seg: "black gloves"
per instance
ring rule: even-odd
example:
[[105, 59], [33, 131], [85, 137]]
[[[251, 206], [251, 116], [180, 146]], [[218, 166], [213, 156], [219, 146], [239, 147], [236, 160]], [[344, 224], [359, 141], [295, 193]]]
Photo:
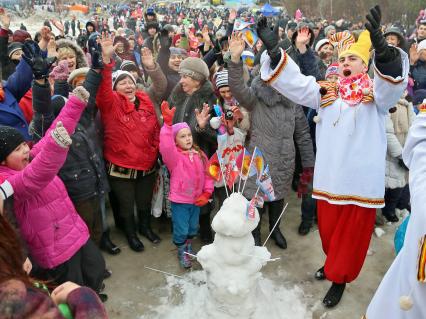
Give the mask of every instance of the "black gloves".
[[22, 57], [31, 68], [33, 72], [35, 80], [46, 79], [49, 75], [50, 69], [52, 65], [56, 60], [56, 57], [48, 57], [44, 58], [40, 49], [37, 43], [33, 41], [26, 41], [23, 47], [23, 55]]
[[161, 49], [165, 50], [169, 50], [172, 44], [172, 40], [169, 35], [169, 31], [164, 29], [160, 31], [159, 39], [160, 41]]
[[375, 50], [375, 56], [378, 62], [382, 63], [386, 63], [391, 61], [395, 59], [399, 53], [395, 48], [389, 47], [383, 35], [381, 28], [381, 12], [380, 8], [377, 4], [375, 7], [370, 9], [370, 13], [366, 17], [368, 21], [365, 24], [366, 29], [370, 32], [370, 37], [373, 47]]
[[91, 47], [90, 51], [91, 57], [91, 65], [92, 69], [103, 69], [104, 66], [102, 56], [102, 51], [100, 43], [95, 46]]
[[271, 59], [271, 68], [274, 69], [277, 65], [281, 57], [280, 49], [278, 45], [279, 39], [277, 32], [278, 28], [274, 29], [274, 31], [269, 28], [266, 17], [262, 17], [257, 24], [257, 33], [259, 37], [262, 41], [267, 50], [268, 53]]

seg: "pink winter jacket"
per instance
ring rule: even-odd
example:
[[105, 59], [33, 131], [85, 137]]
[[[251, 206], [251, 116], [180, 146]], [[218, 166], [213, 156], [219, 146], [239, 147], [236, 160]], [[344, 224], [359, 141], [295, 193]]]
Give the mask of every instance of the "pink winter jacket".
[[206, 163], [204, 163], [198, 154], [193, 154], [191, 161], [189, 152], [185, 152], [176, 147], [171, 126], [164, 124], [160, 132], [160, 152], [164, 162], [170, 172], [170, 187], [169, 200], [176, 203], [194, 204], [196, 198], [202, 194], [203, 192], [212, 193], [214, 188], [213, 179], [206, 174], [207, 157], [206, 159]]
[[0, 164], [0, 174], [8, 180], [14, 189], [14, 209], [20, 232], [28, 246], [29, 253], [42, 268], [51, 269], [70, 259], [89, 239], [89, 233], [87, 227], [76, 211], [68, 195], [64, 184], [56, 175], [66, 159], [68, 150], [57, 145], [51, 136], [50, 130], [56, 126], [56, 122], [60, 120], [71, 136], [74, 131], [77, 123], [85, 107], [85, 103], [81, 102], [78, 98], [71, 96], [67, 103], [42, 140], [34, 146], [30, 153], [31, 161], [23, 171], [16, 171]]

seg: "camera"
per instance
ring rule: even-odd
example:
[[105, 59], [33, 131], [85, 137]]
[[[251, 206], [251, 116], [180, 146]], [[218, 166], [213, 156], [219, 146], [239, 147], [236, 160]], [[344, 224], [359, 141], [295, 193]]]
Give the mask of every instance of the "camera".
[[227, 110], [225, 113], [225, 120], [233, 120], [233, 111], [231, 110]]

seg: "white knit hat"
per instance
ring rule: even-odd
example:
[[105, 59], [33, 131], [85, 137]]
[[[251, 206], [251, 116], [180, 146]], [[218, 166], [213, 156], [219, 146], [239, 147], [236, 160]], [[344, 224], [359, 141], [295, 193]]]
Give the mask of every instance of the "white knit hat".
[[325, 44], [329, 44], [331, 43], [330, 40], [325, 38], [326, 39], [323, 39], [319, 40], [315, 46], [315, 51], [318, 53], [322, 46], [327, 45]]
[[136, 81], [134, 77], [130, 72], [121, 70], [116, 70], [112, 75], [112, 86], [114, 90], [116, 85], [117, 81], [124, 79], [127, 76], [131, 78], [131, 79], [134, 83], [136, 86]]

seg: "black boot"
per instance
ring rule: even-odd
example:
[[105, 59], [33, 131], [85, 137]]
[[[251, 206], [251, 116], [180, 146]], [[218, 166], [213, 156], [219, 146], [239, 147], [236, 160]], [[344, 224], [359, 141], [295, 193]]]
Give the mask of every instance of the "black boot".
[[326, 279], [325, 273], [324, 270], [324, 266], [322, 267], [316, 271], [315, 276], [314, 274], [315, 279], [319, 280], [323, 280]]
[[303, 236], [308, 234], [310, 231], [312, 224], [302, 220], [301, 224], [300, 224], [298, 229], [298, 233]]
[[114, 244], [111, 240], [109, 234], [109, 230], [103, 232], [101, 239], [100, 246], [101, 249], [112, 255], [116, 255], [120, 253], [121, 251], [121, 249]]
[[128, 243], [131, 249], [136, 252], [141, 252], [144, 250], [144, 246], [143, 244], [137, 236], [136, 234], [131, 234], [133, 235], [128, 235], [126, 236], [128, 241]]
[[161, 240], [159, 236], [153, 232], [152, 228], [151, 227], [151, 215], [150, 210], [138, 210], [139, 228], [139, 233], [155, 244], [158, 244]]
[[254, 240], [255, 246], [260, 246], [262, 245], [261, 240], [261, 235], [260, 226], [261, 224], [259, 220], [258, 226], [252, 231], [252, 233]]
[[337, 305], [340, 301], [342, 296], [345, 289], [346, 284], [345, 283], [341, 284], [338, 284], [333, 282], [325, 297], [324, 298], [323, 303], [327, 308], [331, 308]]
[[211, 244], [213, 241], [213, 236], [211, 227], [210, 222], [210, 213], [206, 213], [204, 214], [200, 214], [199, 219], [199, 223], [200, 227], [199, 231], [200, 235], [200, 240], [205, 244]]
[[[269, 230], [271, 231], [277, 221], [279, 216], [281, 213], [282, 206], [277, 203], [272, 204], [272, 202], [269, 207]], [[276, 245], [282, 249], [286, 249], [287, 247], [287, 243], [285, 238], [281, 232], [280, 227], [279, 229], [280, 224], [280, 220], [275, 227], [275, 228], [271, 235], [271, 238], [275, 241]]]

